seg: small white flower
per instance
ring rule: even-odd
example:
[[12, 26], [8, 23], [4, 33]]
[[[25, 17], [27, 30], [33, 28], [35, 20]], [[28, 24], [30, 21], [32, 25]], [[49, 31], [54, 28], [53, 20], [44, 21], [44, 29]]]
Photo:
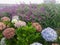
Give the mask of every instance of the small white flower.
[[19, 21], [16, 19], [12, 19], [12, 23], [15, 23]]
[[31, 44], [29, 45], [43, 45], [40, 43], [36, 42]]
[[1, 40], [1, 45], [6, 45], [4, 36]]
[[43, 38], [47, 41], [55, 41], [57, 38], [57, 34], [55, 30], [49, 27], [45, 28], [41, 33]]

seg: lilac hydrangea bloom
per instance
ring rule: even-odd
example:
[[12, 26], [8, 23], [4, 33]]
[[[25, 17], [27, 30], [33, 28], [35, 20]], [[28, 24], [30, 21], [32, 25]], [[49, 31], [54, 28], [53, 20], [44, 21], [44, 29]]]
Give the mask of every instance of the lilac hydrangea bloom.
[[55, 30], [49, 27], [45, 28], [41, 33], [43, 38], [47, 41], [55, 41], [57, 39], [57, 35], [56, 31], [53, 31]]
[[43, 45], [40, 43], [36, 42], [31, 44], [29, 45]]

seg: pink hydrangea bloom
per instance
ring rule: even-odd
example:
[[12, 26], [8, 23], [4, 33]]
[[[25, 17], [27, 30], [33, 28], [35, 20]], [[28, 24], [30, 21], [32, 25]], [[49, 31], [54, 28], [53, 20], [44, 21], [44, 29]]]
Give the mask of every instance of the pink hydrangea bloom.
[[8, 28], [4, 30], [3, 33], [4, 37], [8, 39], [12, 38], [15, 34], [15, 29], [13, 28]]
[[0, 30], [2, 30], [6, 28], [6, 25], [2, 22], [0, 22]]
[[1, 20], [4, 21], [10, 21], [10, 18], [6, 17], [2, 17]]
[[18, 27], [17, 28], [22, 26], [26, 26], [26, 22], [22, 21], [19, 21], [14, 24], [16, 26], [14, 27]]

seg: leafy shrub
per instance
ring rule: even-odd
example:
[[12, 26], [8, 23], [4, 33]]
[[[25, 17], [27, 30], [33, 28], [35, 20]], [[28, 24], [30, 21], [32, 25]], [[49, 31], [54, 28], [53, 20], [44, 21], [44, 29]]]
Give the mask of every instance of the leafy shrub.
[[[9, 45], [13, 45], [11, 44], [16, 45], [29, 45], [34, 42], [39, 42], [44, 43], [45, 41], [42, 37], [40, 33], [36, 32], [36, 29], [30, 24], [32, 23], [28, 23], [28, 25], [23, 27], [17, 28], [16, 29], [16, 35], [11, 39], [6, 39], [6, 44]], [[42, 42], [42, 40], [43, 40], [43, 41]]]

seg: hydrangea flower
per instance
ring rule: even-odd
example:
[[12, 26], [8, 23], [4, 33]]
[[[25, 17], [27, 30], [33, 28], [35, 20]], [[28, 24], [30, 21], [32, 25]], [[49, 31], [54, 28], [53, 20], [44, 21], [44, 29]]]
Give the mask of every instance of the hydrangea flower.
[[10, 18], [6, 17], [2, 17], [1, 20], [4, 21], [10, 21]]
[[57, 43], [52, 43], [52, 45], [60, 45]]
[[5, 41], [5, 37], [4, 36], [1, 40], [1, 45], [6, 45]]
[[57, 38], [57, 34], [55, 30], [49, 27], [45, 28], [41, 33], [43, 38], [47, 41], [55, 41]]
[[31, 26], [35, 27], [37, 32], [41, 32], [42, 31], [42, 27], [39, 23], [35, 22], [31, 24], [33, 25]]
[[19, 16], [16, 15], [12, 17], [12, 23], [15, 23], [19, 21]]
[[15, 34], [15, 29], [13, 28], [8, 28], [4, 30], [3, 33], [4, 37], [8, 39], [12, 38]]
[[16, 28], [17, 26], [17, 28], [21, 26], [26, 26], [26, 22], [22, 21], [19, 21], [14, 24]]
[[0, 30], [2, 30], [6, 28], [6, 25], [2, 22], [0, 22]]
[[31, 44], [29, 45], [43, 45], [40, 43], [36, 42]]
[[19, 20], [19, 16], [16, 15], [11, 18], [14, 19]]
[[12, 23], [15, 23], [19, 21], [16, 19], [12, 19]]

